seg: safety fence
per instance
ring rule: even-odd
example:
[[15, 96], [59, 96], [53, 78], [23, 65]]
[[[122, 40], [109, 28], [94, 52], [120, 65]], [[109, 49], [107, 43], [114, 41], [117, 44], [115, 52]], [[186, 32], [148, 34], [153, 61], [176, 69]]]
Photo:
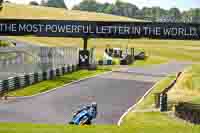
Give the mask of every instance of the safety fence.
[[65, 66], [71, 64], [76, 66], [79, 62], [79, 50], [78, 48], [66, 47], [39, 47], [29, 46], [27, 47], [18, 47], [0, 48], [0, 80], [3, 80], [8, 78], [11, 76], [27, 73], [32, 73], [40, 71], [46, 71], [50, 69], [54, 69]]
[[22, 88], [45, 80], [50, 80], [55, 78], [56, 77], [61, 76], [68, 73], [75, 71], [78, 69], [77, 65], [69, 65], [67, 66], [62, 67], [55, 69], [50, 69], [46, 71], [32, 73], [21, 75], [15, 77], [11, 77], [5, 80], [0, 80], [0, 95], [2, 96], [9, 92], [10, 91]]

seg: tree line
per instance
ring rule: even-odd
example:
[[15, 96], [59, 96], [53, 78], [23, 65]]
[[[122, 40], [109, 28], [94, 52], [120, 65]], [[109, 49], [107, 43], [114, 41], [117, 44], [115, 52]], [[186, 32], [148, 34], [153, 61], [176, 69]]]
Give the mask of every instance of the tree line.
[[[128, 17], [133, 18], [144, 19], [152, 21], [165, 21], [170, 22], [168, 21], [177, 22], [200, 22], [200, 8], [196, 8], [181, 12], [180, 9], [176, 8], [172, 8], [168, 10], [158, 7], [144, 7], [140, 9], [135, 5], [131, 3], [123, 2], [119, 0], [112, 4], [110, 3], [100, 3], [95, 0], [83, 0], [83, 1], [73, 7], [72, 10], [77, 10], [93, 12], [97, 12], [115, 15]], [[38, 3], [34, 1], [30, 2], [31, 5], [38, 5], [51, 7], [64, 8], [68, 9], [64, 1], [65, 0], [42, 0], [42, 2]]]

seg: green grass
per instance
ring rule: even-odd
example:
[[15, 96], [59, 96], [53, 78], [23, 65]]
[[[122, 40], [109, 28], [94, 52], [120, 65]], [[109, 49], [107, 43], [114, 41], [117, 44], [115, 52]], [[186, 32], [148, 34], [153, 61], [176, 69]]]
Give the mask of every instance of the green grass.
[[[112, 47], [118, 47], [124, 49], [125, 49], [127, 45], [129, 48], [134, 47], [137, 49], [141, 49], [146, 52], [147, 56], [154, 59], [151, 59], [155, 62], [155, 57], [160, 63], [160, 60], [174, 60], [185, 61], [200, 62], [200, 51], [199, 53], [200, 48], [199, 41], [185, 41], [163, 40], [153, 40], [149, 39], [150, 40], [146, 41], [147, 39], [136, 39], [132, 40], [122, 39], [90, 39], [88, 42], [88, 47], [95, 47], [96, 49], [97, 57], [102, 57], [105, 49], [109, 43], [111, 48]], [[30, 42], [44, 46], [49, 46], [47, 47], [55, 46], [59, 47], [61, 46], [80, 47], [78, 48], [83, 47], [83, 41], [82, 39], [70, 38], [58, 38], [52, 37], [54, 38], [42, 37], [11, 37], [17, 40], [22, 40], [26, 42]]]
[[7, 47], [12, 46], [12, 44], [6, 41], [4, 41], [0, 40], [0, 47]]
[[158, 82], [151, 92], [149, 94], [141, 103], [137, 105], [136, 110], [148, 109], [153, 107], [154, 101], [154, 97], [155, 99], [154, 94], [156, 93], [160, 93], [163, 89], [164, 91], [164, 88], [168, 86], [175, 78], [175, 76], [168, 76], [170, 77], [166, 77], [166, 78], [159, 81]]
[[137, 113], [133, 114], [129, 117], [128, 122], [128, 124], [126, 120], [125, 123], [120, 127], [119, 127], [112, 125], [108, 125], [88, 126], [81, 126], [83, 127], [73, 126], [62, 125], [56, 124], [58, 125], [52, 124], [40, 124], [20, 123], [1, 123], [0, 126], [0, 133], [52, 133], [81, 133], [132, 133], [182, 133], [199, 133], [200, 129], [200, 126], [196, 126], [178, 121], [173, 118], [168, 118], [167, 114], [163, 114], [156, 112], [150, 112], [148, 113]]
[[[79, 132], [88, 133], [134, 133], [182, 133], [200, 133], [200, 127], [185, 123], [172, 117], [168, 116], [168, 114], [156, 112], [144, 112], [146, 113], [138, 112], [131, 112], [126, 116], [122, 127], [119, 127], [111, 125], [102, 125], [87, 127], [77, 127], [62, 125], [33, 124], [15, 123], [0, 123], [0, 133], [28, 133], [26, 132], [35, 133], [61, 133], [66, 132], [81, 133]], [[106, 46], [125, 48], [128, 46], [129, 48], [133, 47], [144, 50], [150, 58], [146, 61], [136, 62], [135, 66], [142, 66], [146, 65], [159, 64], [168, 61], [172, 60], [191, 61], [196, 62], [200, 61], [200, 48], [199, 41], [188, 41], [166, 40], [137, 39], [130, 40], [125, 39], [89, 39], [89, 47], [97, 47], [97, 57], [101, 57]], [[20, 6], [12, 4], [7, 4], [3, 10], [0, 14], [0, 18], [17, 18], [40, 19], [46, 19], [48, 15], [48, 19], [63, 19], [84, 20], [107, 21], [138, 21], [132, 19], [110, 15], [76, 11], [67, 11], [62, 9], [38, 7], [30, 6]], [[81, 77], [86, 74], [75, 73], [76, 76], [68, 75], [58, 78], [52, 81], [45, 81], [26, 88], [10, 93], [10, 95], [21, 96], [25, 96], [29, 95], [36, 94], [64, 84], [72, 81], [77, 80], [77, 75]], [[42, 37], [26, 36], [24, 37], [11, 37], [19, 40], [23, 40], [25, 41], [47, 46], [65, 46], [82, 47], [83, 43], [83, 39], [65, 38], [60, 38], [52, 37], [54, 38]], [[136, 110], [139, 110], [152, 108], [154, 101], [154, 92], [159, 92], [165, 88], [174, 78], [174, 75], [161, 81], [154, 89], [145, 99], [142, 103], [137, 106]], [[192, 83], [194, 83], [195, 88], [199, 88], [199, 78], [192, 78]], [[196, 66], [191, 70], [195, 73], [199, 73], [200, 69]], [[199, 103], [200, 99], [196, 97], [191, 100], [195, 103]], [[84, 72], [88, 74], [88, 72]]]
[[[127, 47], [134, 47], [140, 49], [142, 48], [149, 56], [154, 56], [149, 59], [154, 58], [146, 64], [155, 64], [160, 63], [162, 59], [188, 61], [200, 61], [200, 51], [199, 53], [200, 48], [199, 41], [167, 40], [163, 40], [141, 39], [89, 39], [88, 43], [90, 47], [97, 47], [97, 57], [102, 57], [104, 49], [108, 46], [113, 47], [125, 48]], [[16, 18], [39, 19], [46, 19], [77, 20], [82, 20], [105, 21], [143, 21], [141, 20], [131, 19], [126, 17], [122, 17], [111, 15], [100, 13], [87, 12], [79, 11], [72, 11], [63, 9], [42, 7], [38, 6], [30, 6], [10, 4], [5, 4], [3, 9], [0, 13], [0, 18]], [[23, 36], [18, 37], [12, 37], [12, 38], [25, 41], [34, 43], [38, 45], [47, 46], [66, 46], [79, 47], [83, 47], [83, 40], [80, 38], [73, 38], [59, 37], [61, 38], [53, 37], [45, 37]], [[140, 62], [137, 64], [141, 65], [144, 63]], [[155, 57], [157, 58], [156, 61]]]
[[151, 56], [149, 57], [148, 57], [144, 60], [137, 60], [134, 62], [132, 62], [134, 63], [129, 66], [139, 67], [143, 67], [153, 65], [159, 64], [166, 63], [170, 60], [168, 59], [156, 56]]
[[21, 123], [1, 123], [0, 126], [0, 133], [73, 133], [71, 132], [76, 133], [110, 133], [114, 132], [116, 133], [120, 133], [120, 129], [115, 126], [108, 125], [106, 126], [98, 126], [82, 127], [62, 125], [46, 124], [39, 124]]
[[[193, 124], [187, 123], [181, 120], [176, 118], [172, 115], [170, 113], [166, 113], [156, 112], [151, 111], [154, 107], [153, 108], [154, 102], [154, 93], [160, 92], [172, 82], [175, 78], [175, 76], [170, 76], [166, 78], [157, 83], [153, 90], [136, 108], [125, 117], [123, 121], [122, 126], [134, 128], [135, 127], [136, 129], [136, 133], [142, 126], [144, 132], [152, 133], [156, 133], [161, 131], [162, 129], [162, 133], [190, 133], [195, 133], [200, 132], [200, 126], [194, 126]], [[191, 69], [186, 69], [186, 73], [197, 75], [200, 71], [200, 65], [191, 65], [193, 66], [189, 68]], [[197, 80], [194, 76], [192, 79], [188, 79], [188, 81], [193, 82], [199, 82], [195, 85], [192, 86], [196, 88], [195, 90], [200, 87], [199, 80], [199, 77]], [[193, 98], [190, 102], [198, 104], [200, 103], [199, 93], [198, 95], [197, 93], [195, 97], [193, 94]], [[185, 86], [185, 85], [182, 80], [179, 79], [181, 83], [182, 87]], [[188, 94], [190, 90], [184, 92], [184, 93]], [[171, 97], [171, 93], [169, 93], [168, 96]], [[178, 99], [178, 96], [174, 97]], [[178, 88], [181, 90], [183, 88]], [[171, 89], [174, 90], [175, 88]], [[180, 86], [181, 85], [177, 86], [180, 87]], [[183, 97], [183, 95], [180, 96]]]
[[23, 88], [18, 90], [12, 91], [8, 93], [8, 96], [29, 96], [43, 92], [50, 90], [63, 85], [77, 80], [82, 79], [86, 77], [89, 77], [105, 72], [110, 70], [107, 68], [103, 68], [105, 69], [99, 69], [94, 71], [82, 70], [75, 72], [64, 75], [65, 76], [58, 77], [52, 80], [49, 80], [43, 81], [39, 83]]
[[175, 118], [171, 117], [167, 114], [158, 112], [134, 112], [136, 113], [131, 113], [126, 119], [123, 124], [123, 126], [128, 127], [132, 127], [130, 128], [135, 129], [134, 132], [135, 133], [198, 133], [200, 130], [200, 126], [195, 126], [191, 124], [187, 123], [185, 123], [182, 121]]
[[178, 102], [182, 101], [183, 102], [189, 102], [196, 103], [200, 104], [200, 97], [199, 99], [200, 91], [200, 64], [195, 64], [185, 70], [182, 75], [179, 79], [175, 86], [169, 93], [169, 100], [172, 102]]
[[142, 21], [142, 20], [127, 18], [129, 17], [123, 17], [112, 15], [101, 13], [90, 12], [84, 11], [72, 10], [68, 10], [60, 8], [46, 7], [38, 6], [22, 5], [12, 4], [8, 3], [10, 4], [4, 4], [4, 8], [3, 9], [0, 13], [0, 18], [12, 18], [25, 19], [23, 18], [30, 19], [44, 19], [63, 20], [84, 20], [89, 21], [87, 20], [102, 21]]
[[136, 133], [160, 133], [162, 130], [162, 133], [198, 133], [200, 130], [200, 126], [196, 126], [192, 124], [188, 123], [185, 122], [176, 118], [172, 115], [169, 113], [154, 112], [149, 110], [153, 109], [154, 99], [154, 93], [159, 92], [160, 92], [174, 80], [175, 76], [170, 76], [164, 79], [159, 82], [158, 83], [150, 94], [138, 105], [137, 105], [136, 109], [128, 114], [124, 119], [122, 125], [122, 127], [128, 127], [126, 128], [132, 127], [130, 128], [135, 130], [133, 131]]

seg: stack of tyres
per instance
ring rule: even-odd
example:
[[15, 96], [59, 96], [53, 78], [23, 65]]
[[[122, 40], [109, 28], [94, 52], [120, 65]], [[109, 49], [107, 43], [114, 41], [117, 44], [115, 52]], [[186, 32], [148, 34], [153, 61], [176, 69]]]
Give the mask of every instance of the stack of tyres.
[[107, 65], [112, 65], [112, 60], [107, 60]]
[[160, 111], [163, 112], [167, 111], [167, 94], [165, 93], [161, 93], [160, 98]]
[[18, 77], [14, 77], [14, 79], [15, 89], [19, 89], [21, 87], [20, 84], [20, 78]]

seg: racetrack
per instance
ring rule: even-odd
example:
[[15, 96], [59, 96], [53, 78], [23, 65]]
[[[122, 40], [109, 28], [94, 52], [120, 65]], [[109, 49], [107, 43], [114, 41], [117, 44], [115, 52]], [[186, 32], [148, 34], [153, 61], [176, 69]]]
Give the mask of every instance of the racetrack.
[[116, 74], [114, 73], [107, 74], [90, 79], [74, 84], [64, 87], [53, 92], [38, 96], [28, 99], [18, 100], [14, 102], [8, 103], [0, 103], [0, 122], [22, 122], [45, 123], [65, 123], [71, 119], [72, 113], [79, 105], [85, 104], [94, 101], [98, 102], [98, 107], [99, 113], [97, 118], [96, 123], [101, 124], [116, 124], [120, 117], [126, 110], [129, 107], [139, 99], [153, 84], [152, 82], [145, 82], [125, 79], [121, 79], [111, 78], [110, 74]]
[[[120, 117], [127, 109], [138, 101], [153, 85], [153, 84], [162, 77], [154, 75], [152, 71], [151, 75], [142, 75], [134, 74], [134, 72], [128, 72], [131, 69], [127, 69], [127, 72], [116, 72], [109, 73], [66, 86], [46, 94], [39, 95], [31, 98], [20, 99], [16, 99], [16, 101], [12, 101], [8, 103], [0, 103], [0, 122], [21, 122], [44, 123], [66, 123], [70, 120], [72, 116], [72, 112], [77, 109], [78, 106], [95, 101], [98, 103], [98, 111], [99, 113], [96, 121], [94, 122], [97, 124], [117, 124]], [[182, 70], [186, 65], [181, 65], [176, 71]], [[159, 71], [162, 71], [164, 65], [160, 65]], [[149, 69], [148, 67], [143, 69]]]

